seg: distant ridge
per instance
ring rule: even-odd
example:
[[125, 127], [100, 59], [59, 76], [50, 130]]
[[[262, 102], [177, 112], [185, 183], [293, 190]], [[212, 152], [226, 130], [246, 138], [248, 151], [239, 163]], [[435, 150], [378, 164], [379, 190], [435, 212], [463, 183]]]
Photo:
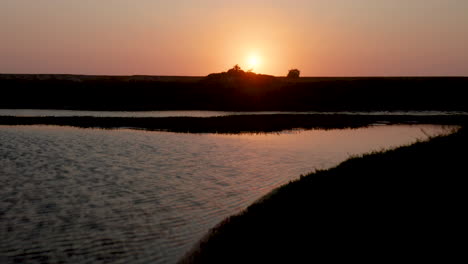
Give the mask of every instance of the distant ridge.
[[83, 81], [100, 80], [132, 81], [192, 81], [196, 81], [201, 79], [204, 77], [190, 76], [162, 76], [140, 75], [115, 75], [117, 76], [109, 75], [87, 75], [65, 74], [0, 74], [0, 80], [26, 80], [35, 81], [54, 80], [75, 81], [79, 82]]
[[433, 111], [468, 111], [468, 105], [465, 101], [465, 94], [468, 87], [468, 77], [302, 77], [296, 78], [278, 77], [241, 71], [232, 73], [228, 72], [209, 74], [205, 77], [185, 76], [150, 76], [144, 75], [122, 76], [78, 75], [66, 74], [0, 74], [0, 108], [59, 109], [92, 110], [204, 110], [239, 111]]

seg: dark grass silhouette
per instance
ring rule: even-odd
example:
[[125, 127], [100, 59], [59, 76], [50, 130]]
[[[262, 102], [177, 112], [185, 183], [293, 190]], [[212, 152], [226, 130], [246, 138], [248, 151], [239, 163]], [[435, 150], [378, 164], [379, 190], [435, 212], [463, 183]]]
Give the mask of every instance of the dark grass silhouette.
[[300, 263], [346, 261], [369, 262], [404, 261], [451, 261], [464, 256], [464, 240], [467, 234], [466, 199], [468, 150], [468, 131], [465, 127], [458, 133], [386, 152], [372, 154], [350, 159], [334, 168], [313, 173], [279, 188], [240, 214], [228, 218], [210, 232], [180, 263]]
[[277, 77], [231, 69], [227, 72], [212, 74], [205, 77], [130, 76], [91, 76], [69, 75], [0, 75], [0, 108], [111, 110], [218, 110], [241, 111], [305, 111], [309, 110], [324, 111], [423, 110], [458, 110], [468, 111], [468, 105], [465, 101], [464, 93], [468, 86], [468, 77], [312, 77], [303, 77], [297, 78]]
[[459, 115], [447, 116], [419, 116], [397, 115], [386, 116], [384, 115], [357, 115], [335, 114], [273, 114], [271, 115], [241, 115], [210, 117], [172, 117], [150, 118], [115, 117], [26, 117], [0, 116], [0, 125], [53, 125], [70, 126], [88, 128], [128, 128], [177, 132], [200, 133], [218, 133], [267, 132], [278, 132], [283, 130], [300, 129], [331, 129], [364, 127], [376, 123], [384, 122], [387, 124], [430, 124], [455, 125], [468, 124], [468, 116]]

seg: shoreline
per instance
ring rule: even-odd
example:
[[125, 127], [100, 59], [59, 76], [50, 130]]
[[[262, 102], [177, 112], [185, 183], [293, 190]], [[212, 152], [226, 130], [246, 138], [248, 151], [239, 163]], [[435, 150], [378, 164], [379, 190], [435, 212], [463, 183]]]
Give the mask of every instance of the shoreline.
[[392, 115], [359, 115], [337, 114], [303, 114], [299, 115], [289, 114], [270, 114], [266, 115], [239, 115], [208, 117], [98, 117], [82, 116], [60, 117], [30, 117], [0, 116], [0, 125], [53, 125], [86, 128], [93, 128], [112, 129], [125, 128], [186, 133], [226, 133], [230, 134], [243, 133], [260, 133], [277, 132], [296, 129], [333, 129], [366, 127], [371, 125], [380, 124], [388, 125], [393, 124], [423, 124], [446, 125], [461, 125], [468, 124], [468, 116], [463, 115], [441, 116]]
[[426, 259], [456, 259], [464, 252], [457, 238], [462, 238], [466, 233], [464, 227], [467, 219], [463, 212], [466, 204], [464, 198], [466, 190], [468, 130], [465, 126], [453, 134], [435, 137], [430, 140], [382, 152], [375, 152], [359, 157], [351, 158], [331, 169], [317, 171], [274, 190], [238, 214], [227, 218], [215, 227], [181, 259], [178, 263], [212, 263], [267, 262], [300, 260], [362, 260], [373, 261], [377, 260]]

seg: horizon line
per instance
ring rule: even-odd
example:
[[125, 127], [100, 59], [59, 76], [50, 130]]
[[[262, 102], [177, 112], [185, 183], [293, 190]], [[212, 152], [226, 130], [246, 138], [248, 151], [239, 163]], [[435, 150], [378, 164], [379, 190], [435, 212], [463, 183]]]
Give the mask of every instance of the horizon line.
[[[207, 77], [210, 73], [206, 75], [158, 75], [136, 74], [125, 75], [109, 74], [90, 74], [68, 73], [0, 73], [0, 75], [54, 75], [58, 76], [62, 75], [75, 76], [84, 76], [107, 77], [177, 77], [196, 78], [200, 78]], [[300, 76], [297, 78], [393, 78], [397, 78], [401, 77], [406, 78], [418, 78], [425, 77], [429, 78], [436, 77], [434, 78], [441, 77], [467, 78], [468, 75], [332, 75], [320, 76]], [[260, 73], [254, 73], [260, 75], [267, 75], [280, 78], [285, 78], [288, 76], [279, 76]], [[221, 72], [213, 72], [216, 73], [223, 73]]]

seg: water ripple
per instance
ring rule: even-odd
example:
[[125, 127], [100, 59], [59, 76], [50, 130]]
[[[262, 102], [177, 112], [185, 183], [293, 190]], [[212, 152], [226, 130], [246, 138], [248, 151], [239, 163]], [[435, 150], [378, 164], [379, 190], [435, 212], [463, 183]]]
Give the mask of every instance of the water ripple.
[[210, 134], [198, 135], [128, 130], [101, 130], [46, 126], [0, 126], [0, 263], [173, 263], [212, 227], [224, 218], [238, 212], [273, 189], [310, 171], [335, 165], [350, 155], [407, 143], [446, 131], [443, 127], [420, 126], [384, 126], [352, 130], [307, 131], [289, 134], [235, 135], [220, 135]]

